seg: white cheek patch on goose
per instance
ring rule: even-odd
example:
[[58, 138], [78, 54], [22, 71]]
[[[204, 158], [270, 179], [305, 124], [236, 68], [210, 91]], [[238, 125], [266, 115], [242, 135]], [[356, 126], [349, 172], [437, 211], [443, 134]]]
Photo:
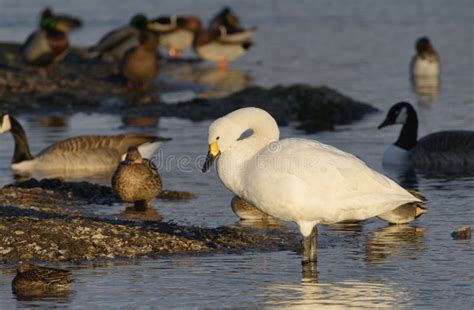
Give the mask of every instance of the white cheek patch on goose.
[[7, 132], [11, 130], [11, 124], [10, 119], [8, 115], [4, 115], [3, 118], [2, 123], [0, 129], [0, 134]]
[[399, 114], [396, 119], [396, 124], [405, 124], [405, 123], [407, 119], [407, 110], [406, 108], [402, 108]]

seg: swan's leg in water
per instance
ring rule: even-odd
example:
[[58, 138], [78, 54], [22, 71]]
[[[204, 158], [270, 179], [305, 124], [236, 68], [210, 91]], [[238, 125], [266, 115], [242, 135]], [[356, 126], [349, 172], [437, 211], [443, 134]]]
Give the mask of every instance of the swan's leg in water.
[[315, 225], [312, 230], [310, 235], [309, 236], [305, 236], [303, 237], [302, 246], [302, 264], [312, 263], [316, 263], [317, 261], [317, 236], [318, 234], [317, 225]]

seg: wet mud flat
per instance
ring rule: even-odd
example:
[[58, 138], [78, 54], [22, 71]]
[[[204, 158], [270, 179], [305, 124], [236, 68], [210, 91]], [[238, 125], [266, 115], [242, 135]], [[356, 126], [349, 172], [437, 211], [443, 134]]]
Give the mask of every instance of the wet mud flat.
[[[210, 98], [203, 96], [190, 100], [174, 103], [160, 102], [160, 93], [186, 91], [193, 86], [180, 80], [179, 73], [173, 77], [172, 69], [166, 80], [160, 79], [153, 86], [148, 94], [131, 94], [125, 90], [125, 81], [118, 75], [113, 73], [110, 67], [99, 60], [85, 58], [82, 49], [73, 48], [63, 61], [55, 65], [53, 74], [50, 78], [40, 74], [38, 69], [26, 66], [20, 63], [17, 56], [19, 44], [0, 43], [0, 111], [19, 114], [24, 113], [48, 114], [56, 113], [93, 112], [127, 115], [160, 117], [164, 116], [184, 118], [194, 121], [215, 119], [239, 108], [250, 106], [260, 107], [272, 114], [282, 127], [290, 122], [298, 122], [298, 128], [310, 133], [325, 130], [332, 130], [336, 125], [347, 124], [359, 120], [368, 113], [376, 111], [371, 105], [353, 99], [329, 87], [299, 84], [269, 88], [250, 86], [221, 98]], [[179, 62], [168, 63], [162, 60], [162, 68], [179, 68]], [[189, 66], [203, 66], [201, 62], [186, 60], [181, 61]]]
[[[173, 223], [150, 221], [134, 221], [107, 219], [81, 214], [81, 207], [88, 203], [105, 204], [115, 202], [117, 198], [103, 186], [82, 182], [78, 183], [55, 180], [47, 180], [39, 181], [33, 180], [14, 185], [10, 185], [0, 189], [0, 261], [7, 263], [16, 263], [20, 261], [61, 261], [80, 262], [85, 260], [152, 258], [173, 254], [233, 253], [254, 249], [268, 251], [286, 248], [292, 242], [289, 238], [270, 234], [263, 235], [247, 229], [230, 227], [206, 228], [195, 226], [181, 226]], [[192, 193], [168, 191], [171, 195], [165, 194], [162, 199], [189, 199]], [[94, 194], [100, 193], [102, 198], [94, 200]]]

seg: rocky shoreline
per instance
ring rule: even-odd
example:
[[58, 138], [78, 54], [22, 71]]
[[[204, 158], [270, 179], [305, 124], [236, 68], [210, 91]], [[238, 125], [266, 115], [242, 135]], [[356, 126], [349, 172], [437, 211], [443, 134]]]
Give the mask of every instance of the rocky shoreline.
[[[356, 101], [326, 86], [317, 87], [303, 84], [288, 86], [277, 86], [269, 89], [255, 86], [251, 86], [221, 98], [200, 97], [187, 101], [172, 103], [160, 102], [160, 93], [187, 90], [181, 81], [166, 77], [166, 82], [160, 79], [146, 96], [127, 93], [124, 87], [124, 81], [99, 60], [84, 58], [80, 49], [73, 49], [63, 61], [54, 67], [53, 77], [46, 77], [39, 74], [37, 69], [19, 63], [16, 56], [19, 45], [11, 43], [0, 43], [0, 111], [16, 114], [31, 113], [47, 115], [61, 113], [89, 112], [106, 113], [125, 115], [162, 117], [166, 116], [183, 118], [195, 121], [214, 119], [241, 107], [254, 106], [265, 109], [273, 115], [280, 125], [284, 126], [293, 121], [299, 122], [298, 128], [310, 133], [325, 130], [332, 130], [334, 126], [360, 120], [364, 115], [378, 110], [368, 104]], [[199, 66], [198, 62], [183, 60], [188, 65]], [[175, 67], [180, 64], [174, 62], [162, 66]]]
[[[153, 258], [171, 254], [197, 254], [221, 252], [237, 252], [251, 249], [266, 250], [276, 250], [287, 247], [290, 240], [286, 237], [255, 233], [242, 228], [221, 227], [217, 228], [205, 228], [194, 226], [181, 226], [173, 223], [150, 221], [133, 221], [101, 218], [82, 214], [80, 207], [90, 203], [101, 204], [109, 204], [117, 201], [110, 188], [85, 182], [66, 182], [54, 179], [38, 181], [34, 180], [6, 186], [0, 190], [0, 261], [7, 263], [16, 263], [20, 261], [62, 261], [77, 262], [93, 260], [112, 259]], [[168, 199], [188, 199], [194, 196], [190, 193], [169, 191], [159, 198]]]
[[[86, 260], [151, 257], [177, 253], [189, 253], [194, 254], [216, 252], [243, 251], [248, 249], [271, 250], [293, 247], [295, 243], [288, 235], [275, 237], [270, 234], [253, 233], [247, 229], [223, 227], [214, 229], [191, 226], [182, 226], [167, 222], [100, 218], [83, 212], [89, 205], [111, 205], [120, 201], [110, 188], [85, 182], [66, 182], [56, 179], [38, 181], [33, 179], [28, 181], [13, 184], [0, 189], [0, 261], [11, 263], [28, 260], [41, 261], [79, 261]], [[176, 117], [197, 121], [215, 119], [241, 107], [254, 106], [262, 108], [272, 114], [282, 127], [296, 121], [299, 129], [309, 133], [325, 130], [332, 130], [337, 125], [353, 122], [377, 110], [368, 104], [356, 101], [328, 87], [317, 87], [301, 84], [268, 88], [251, 86], [219, 98], [202, 96], [191, 100], [174, 103], [160, 102], [160, 92], [185, 90], [182, 81], [169, 79], [165, 82], [159, 79], [144, 100], [125, 92], [124, 81], [100, 61], [82, 57], [81, 49], [73, 49], [65, 59], [54, 67], [53, 77], [45, 77], [34, 68], [28, 67], [18, 62], [17, 57], [18, 44], [0, 43], [0, 111], [16, 115], [25, 113], [39, 115], [85, 112], [116, 114], [130, 116]], [[194, 198], [194, 193], [171, 191], [165, 191], [157, 198], [177, 200]], [[200, 66], [197, 62], [187, 61], [188, 66]], [[174, 62], [171, 67], [179, 65]]]

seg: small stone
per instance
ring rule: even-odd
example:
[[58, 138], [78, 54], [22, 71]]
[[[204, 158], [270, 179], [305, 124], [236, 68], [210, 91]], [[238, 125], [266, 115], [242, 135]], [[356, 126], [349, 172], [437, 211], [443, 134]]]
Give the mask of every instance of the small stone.
[[457, 228], [457, 229], [452, 232], [451, 236], [456, 240], [460, 240], [471, 239], [472, 235], [472, 230], [470, 225], [464, 225]]
[[26, 232], [19, 230], [18, 230], [14, 232], [16, 235], [22, 235]]
[[2, 255], [10, 253], [10, 252], [14, 249], [10, 247], [2, 250], [0, 250], [0, 254]]
[[103, 234], [99, 233], [98, 233], [94, 235], [93, 234], [92, 239], [96, 239], [100, 240], [105, 238], [105, 236]]

